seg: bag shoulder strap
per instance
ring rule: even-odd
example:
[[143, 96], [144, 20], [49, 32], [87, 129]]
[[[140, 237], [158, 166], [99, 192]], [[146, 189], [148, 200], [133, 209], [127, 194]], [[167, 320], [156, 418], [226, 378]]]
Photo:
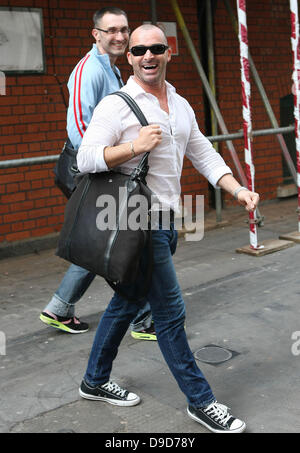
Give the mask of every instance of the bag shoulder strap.
[[[148, 122], [142, 111], [134, 99], [127, 93], [123, 91], [117, 91], [113, 93], [110, 94], [113, 95], [117, 95], [121, 97], [127, 104], [129, 106], [140, 122], [142, 126], [146, 126], [150, 124]], [[139, 172], [143, 173], [144, 169], [148, 169], [148, 157], [150, 153], [146, 152], [140, 161], [138, 167], [137, 167]]]
[[140, 122], [142, 126], [146, 126], [149, 125], [149, 124], [143, 113], [138, 105], [134, 99], [127, 93], [123, 91], [117, 91], [113, 93], [110, 94], [113, 95], [117, 95], [121, 97], [128, 105], [134, 113]]

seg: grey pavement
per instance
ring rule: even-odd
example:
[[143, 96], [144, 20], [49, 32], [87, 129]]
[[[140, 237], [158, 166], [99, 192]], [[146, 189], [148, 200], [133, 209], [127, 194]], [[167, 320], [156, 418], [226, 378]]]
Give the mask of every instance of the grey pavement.
[[[300, 431], [299, 411], [300, 401], [300, 287], [299, 244], [293, 243], [289, 248], [259, 257], [236, 253], [236, 248], [249, 244], [247, 215], [241, 207], [222, 211], [226, 226], [206, 230], [202, 242], [187, 242], [181, 237], [174, 260], [186, 304], [187, 315], [186, 328], [191, 348], [200, 367], [210, 383], [218, 401], [231, 407], [232, 413], [246, 421], [248, 433], [295, 433]], [[90, 323], [90, 331], [84, 334], [72, 335], [44, 326], [38, 317], [60, 282], [69, 264], [55, 256], [54, 249], [32, 254], [3, 259], [0, 264], [0, 433], [52, 433], [65, 432], [88, 433], [207, 433], [205, 429], [186, 416], [186, 401], [166, 366], [156, 342], [136, 341], [127, 332], [114, 364], [112, 377], [121, 385], [140, 395], [142, 401], [138, 406], [126, 408], [81, 399], [78, 394], [78, 388], [85, 370], [96, 327], [112, 293], [103, 279], [98, 276], [78, 305], [76, 315]], [[265, 226], [258, 229], [258, 240], [277, 239], [280, 234], [297, 230], [296, 197], [260, 205], [260, 211], [265, 217]], [[207, 349], [211, 363], [202, 362], [199, 350], [210, 345], [219, 346], [218, 350]], [[206, 225], [214, 224], [214, 212], [206, 216]], [[228, 359], [222, 363], [215, 351], [226, 354]]]

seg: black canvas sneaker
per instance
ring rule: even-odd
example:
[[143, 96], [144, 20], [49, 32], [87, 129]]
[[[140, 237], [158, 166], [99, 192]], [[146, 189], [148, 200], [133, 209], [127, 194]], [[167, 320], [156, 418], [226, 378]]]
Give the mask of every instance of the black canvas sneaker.
[[132, 406], [137, 405], [140, 401], [140, 397], [137, 395], [119, 387], [119, 385], [111, 381], [106, 382], [105, 384], [94, 387], [89, 386], [83, 379], [79, 391], [80, 396], [86, 399], [93, 400], [105, 401], [111, 404], [121, 406]]
[[196, 408], [190, 405], [188, 406], [187, 411], [188, 415], [194, 420], [198, 422], [206, 427], [211, 431], [215, 433], [242, 433], [246, 428], [246, 423], [232, 416], [229, 412], [228, 407], [216, 401], [204, 408]]

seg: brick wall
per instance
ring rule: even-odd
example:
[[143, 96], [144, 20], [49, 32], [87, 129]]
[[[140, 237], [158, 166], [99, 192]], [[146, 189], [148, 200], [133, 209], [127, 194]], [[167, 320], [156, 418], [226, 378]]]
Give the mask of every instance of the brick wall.
[[[47, 74], [37, 75], [7, 75], [6, 96], [0, 96], [0, 160], [55, 154], [59, 152], [65, 139], [67, 90], [66, 85], [70, 73], [77, 62], [91, 47], [93, 39], [90, 33], [93, 12], [100, 7], [99, 2], [67, 0], [10, 0], [10, 6], [34, 7], [43, 9]], [[43, 236], [59, 231], [62, 225], [65, 199], [53, 184], [52, 163], [36, 166], [0, 170], [0, 243], [4, 244], [20, 240]], [[251, 0], [248, 4], [248, 22], [250, 49], [277, 117], [279, 119], [279, 98], [289, 93], [292, 62], [290, 47], [289, 8], [285, 0]], [[242, 128], [239, 52], [238, 42], [223, 3], [219, 0], [215, 12], [215, 45], [217, 90], [218, 102], [229, 131], [234, 132]], [[177, 91], [189, 100], [194, 108], [201, 129], [205, 132], [202, 85], [178, 26], [179, 56], [174, 56], [168, 68], [168, 80], [176, 85]], [[276, 195], [276, 188], [282, 181], [281, 151], [274, 136], [254, 139], [257, 189], [262, 191], [263, 199], [273, 199]], [[150, 1], [132, 0], [126, 2], [119, 0], [108, 3], [127, 10], [131, 28], [138, 26], [142, 21], [151, 20]], [[186, 159], [182, 177], [182, 193], [205, 193], [208, 208], [208, 184], [193, 168]], [[179, 5], [197, 49], [199, 50], [197, 16], [197, 2], [193, 0], [179, 0]], [[271, 127], [256, 88], [252, 83], [253, 124], [255, 129]], [[157, 2], [158, 21], [175, 21], [175, 17], [168, 1]], [[117, 62], [125, 81], [129, 75], [130, 69], [124, 57]], [[234, 170], [230, 155], [225, 145], [220, 145], [220, 151]], [[243, 140], [233, 142], [243, 163]], [[233, 203], [231, 197], [225, 196], [225, 204]], [[235, 12], [235, 1], [232, 5]]]

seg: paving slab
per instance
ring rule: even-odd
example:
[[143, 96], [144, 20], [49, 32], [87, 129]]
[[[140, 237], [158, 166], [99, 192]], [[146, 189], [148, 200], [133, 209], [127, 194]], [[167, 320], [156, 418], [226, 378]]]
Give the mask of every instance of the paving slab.
[[280, 235], [279, 238], [282, 239], [290, 241], [293, 241], [297, 243], [300, 243], [300, 232], [296, 231], [292, 231], [294, 232], [291, 232], [283, 234]]

